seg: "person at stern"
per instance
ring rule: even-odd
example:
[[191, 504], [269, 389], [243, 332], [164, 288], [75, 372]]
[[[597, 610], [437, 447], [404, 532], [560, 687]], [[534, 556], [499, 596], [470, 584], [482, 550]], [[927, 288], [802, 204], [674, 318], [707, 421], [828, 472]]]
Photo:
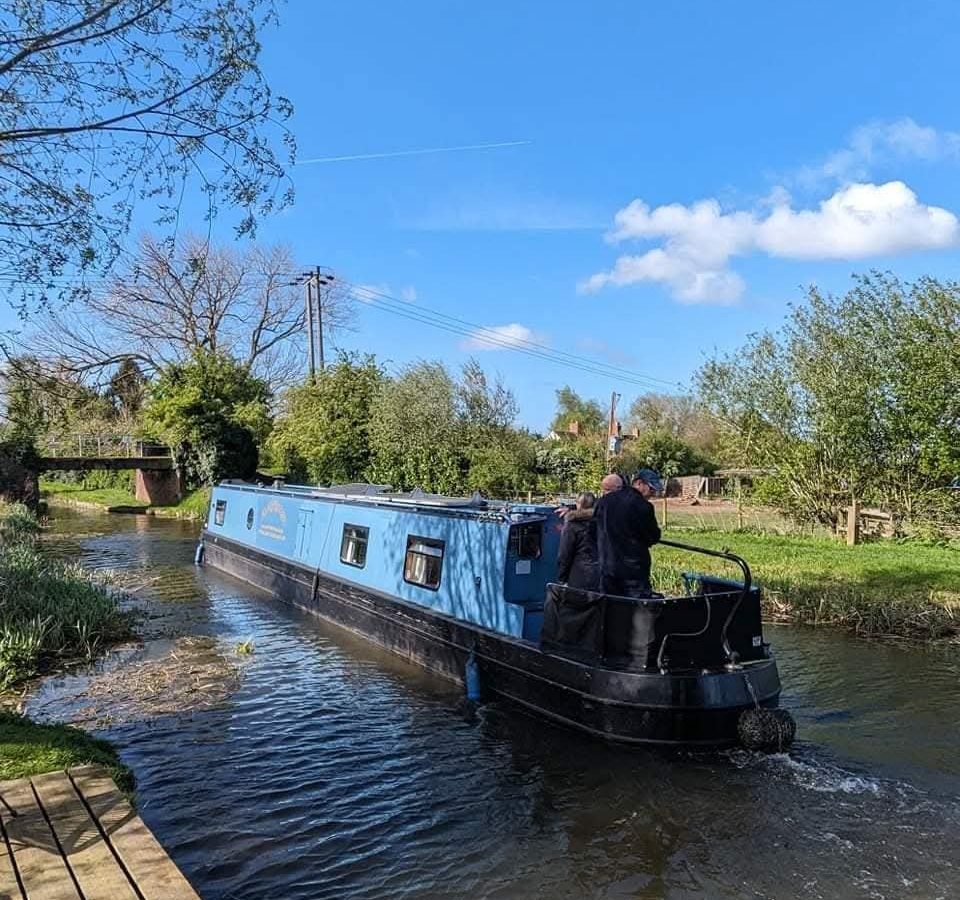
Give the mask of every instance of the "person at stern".
[[642, 469], [633, 475], [627, 488], [624, 478], [619, 487], [612, 481], [620, 476], [610, 475], [605, 478], [603, 484], [604, 493], [594, 507], [601, 588], [604, 593], [641, 599], [655, 597], [650, 580], [651, 562], [650, 547], [660, 541], [661, 533], [650, 499], [662, 490], [662, 483], [658, 474], [651, 469]]
[[593, 517], [596, 498], [592, 492], [583, 492], [576, 498], [576, 508], [566, 513], [557, 558], [557, 581], [577, 589], [591, 591], [599, 591], [599, 567], [597, 558], [596, 529]]

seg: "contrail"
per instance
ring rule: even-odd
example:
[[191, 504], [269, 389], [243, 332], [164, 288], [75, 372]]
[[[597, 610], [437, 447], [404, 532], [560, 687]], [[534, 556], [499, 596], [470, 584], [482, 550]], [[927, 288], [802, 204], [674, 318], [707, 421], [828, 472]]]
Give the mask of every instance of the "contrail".
[[434, 148], [426, 148], [366, 154], [326, 157], [298, 160], [296, 165], [317, 164], [350, 161], [379, 159], [408, 156], [492, 149], [528, 145], [534, 143], [529, 140], [514, 141]]

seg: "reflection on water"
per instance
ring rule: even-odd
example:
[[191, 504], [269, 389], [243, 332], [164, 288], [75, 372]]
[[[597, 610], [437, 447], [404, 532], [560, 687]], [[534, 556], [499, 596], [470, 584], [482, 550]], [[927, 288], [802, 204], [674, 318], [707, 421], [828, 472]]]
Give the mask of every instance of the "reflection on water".
[[[473, 721], [461, 716], [459, 690], [222, 575], [192, 567], [195, 528], [175, 521], [68, 514], [58, 519], [51, 547], [93, 566], [138, 568], [151, 582], [151, 628], [161, 641], [178, 634], [215, 638], [223, 648], [253, 636], [256, 648], [236, 686], [216, 708], [152, 718], [104, 729], [136, 772], [141, 813], [205, 898], [650, 898], [661, 897], [946, 898], [960, 895], [957, 842], [960, 832], [960, 702], [956, 690], [960, 656], [952, 652], [873, 644], [830, 633], [785, 627], [770, 628], [786, 688], [784, 700], [797, 717], [802, 740], [789, 755], [663, 753], [613, 748], [492, 703]], [[53, 682], [32, 701], [39, 712], [53, 711], [78, 682], [68, 677]]]

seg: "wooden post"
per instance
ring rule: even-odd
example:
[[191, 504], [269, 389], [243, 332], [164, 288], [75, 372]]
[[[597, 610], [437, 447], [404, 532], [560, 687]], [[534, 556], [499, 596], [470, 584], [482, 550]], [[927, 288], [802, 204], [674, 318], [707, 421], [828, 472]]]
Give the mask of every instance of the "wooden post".
[[860, 506], [858, 500], [854, 498], [851, 504], [847, 509], [847, 545], [854, 546], [859, 542], [860, 532]]
[[532, 504], [532, 490], [528, 490], [527, 493], [527, 502], [528, 504]]
[[666, 496], [661, 498], [662, 520], [661, 527], [665, 529], [668, 523], [667, 502]]
[[737, 529], [742, 531], [744, 522], [743, 518], [742, 495], [742, 480], [740, 476], [737, 476]]

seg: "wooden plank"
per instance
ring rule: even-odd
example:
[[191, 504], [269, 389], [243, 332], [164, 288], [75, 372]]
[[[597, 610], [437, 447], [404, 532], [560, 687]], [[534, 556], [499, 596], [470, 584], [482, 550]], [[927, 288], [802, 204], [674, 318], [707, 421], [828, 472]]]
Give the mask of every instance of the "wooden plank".
[[128, 879], [75, 790], [66, 772], [60, 771], [33, 777], [32, 783], [56, 835], [63, 853], [86, 900], [138, 900]]
[[12, 859], [5, 840], [0, 837], [0, 900], [24, 900], [16, 876]]
[[79, 895], [52, 833], [37, 802], [29, 779], [0, 783], [0, 794], [4, 802], [0, 804], [0, 811], [13, 855], [13, 860], [29, 900], [79, 900]]
[[91, 765], [69, 770], [71, 779], [93, 813], [145, 900], [200, 900], [189, 883], [131, 807], [104, 771]]

